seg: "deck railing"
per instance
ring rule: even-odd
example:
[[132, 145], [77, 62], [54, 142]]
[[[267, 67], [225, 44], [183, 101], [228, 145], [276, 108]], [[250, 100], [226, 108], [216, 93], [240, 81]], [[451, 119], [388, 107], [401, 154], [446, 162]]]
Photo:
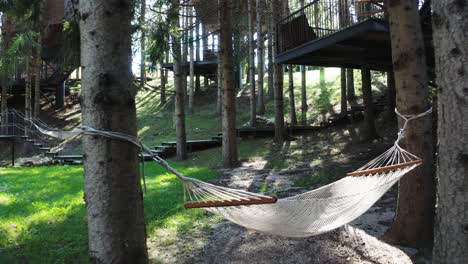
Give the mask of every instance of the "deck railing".
[[301, 45], [315, 39], [320, 38], [370, 18], [378, 18], [383, 19], [384, 15], [383, 8], [383, 1], [375, 0], [316, 0], [286, 17], [279, 22], [277, 26], [277, 52], [281, 53]]

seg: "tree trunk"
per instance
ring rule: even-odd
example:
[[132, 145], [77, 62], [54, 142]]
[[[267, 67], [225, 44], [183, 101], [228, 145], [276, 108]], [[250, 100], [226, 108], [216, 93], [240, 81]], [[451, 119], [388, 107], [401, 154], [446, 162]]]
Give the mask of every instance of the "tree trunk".
[[[131, 143], [101, 136], [83, 135], [84, 189], [88, 220], [89, 254], [92, 263], [148, 263], [146, 247], [146, 235], [142, 194], [140, 183], [138, 156], [139, 148]], [[82, 97], [83, 125], [100, 130], [116, 132], [135, 137], [137, 133], [135, 100], [136, 90], [132, 83], [131, 64], [132, 0], [96, 0], [96, 1], [80, 1], [81, 61], [83, 72]]]
[[[223, 79], [223, 66], [222, 68], [223, 62], [223, 58], [221, 52], [220, 54], [221, 47], [221, 43], [222, 42], [218, 41], [218, 56], [217, 75], [217, 98], [216, 113], [219, 115], [223, 114], [222, 113], [222, 99]], [[222, 0], [217, 0], [220, 1]]]
[[32, 74], [30, 64], [30, 59], [28, 54], [25, 63], [26, 66], [25, 71], [26, 72], [25, 76], [25, 114], [26, 118], [31, 118], [32, 116], [32, 108], [31, 101], [32, 97], [31, 84]]
[[264, 92], [264, 46], [263, 29], [262, 31], [263, 25], [263, 14], [265, 7], [264, 0], [256, 0], [257, 28], [257, 52], [258, 74], [258, 114], [262, 115], [265, 113]]
[[[198, 24], [194, 27], [196, 39], [195, 60], [195, 61], [199, 62], [200, 60], [200, 25]], [[195, 76], [195, 92], [194, 90], [195, 95], [198, 95], [200, 92], [200, 76], [201, 75], [197, 74]], [[192, 13], [195, 15], [195, 12]], [[194, 22], [197, 23], [198, 23], [198, 21]]]
[[145, 25], [146, 3], [146, 0], [139, 0], [141, 1], [140, 6], [140, 14], [139, 21], [141, 34], [140, 43], [140, 87], [144, 87], [146, 79], [146, 67], [145, 63], [146, 59], [146, 51], [145, 42], [146, 38]]
[[[189, 77], [190, 82], [189, 86], [188, 111], [189, 114], [193, 114], [194, 97], [195, 89], [194, 71], [195, 67], [194, 54], [194, 43], [193, 39], [192, 34], [190, 34], [190, 37], [186, 40], [191, 43], [190, 44], [190, 52]], [[189, 11], [188, 15], [192, 15], [194, 13]], [[191, 31], [187, 31], [189, 32], [191, 33]]]
[[[202, 54], [208, 50], [208, 32], [205, 27], [205, 24], [203, 23], [201, 23], [202, 28], [203, 40], [203, 47]], [[209, 80], [207, 76], [204, 76], [204, 88], [207, 89], [208, 89], [209, 84]], [[207, 60], [206, 59], [203, 55], [203, 60]]]
[[468, 6], [462, 2], [456, 2], [444, 0], [432, 1], [433, 30], [436, 62], [437, 83], [439, 87], [438, 106], [438, 140], [439, 144], [437, 174], [438, 188], [435, 235], [433, 257], [433, 263], [468, 263], [468, 179], [468, 128], [466, 121], [468, 114], [468, 83], [466, 75], [468, 71], [468, 49], [467, 45], [468, 20]]
[[248, 42], [249, 50], [249, 73], [250, 95], [250, 126], [255, 127], [256, 125], [256, 103], [255, 70], [255, 52], [254, 48], [255, 44], [254, 35], [254, 26], [255, 22], [254, 20], [255, 4], [255, 0], [248, 0], [248, 38], [249, 44]]
[[162, 66], [160, 69], [160, 98], [161, 104], [165, 104], [167, 99], [166, 98], [166, 87], [167, 77], [165, 71], [165, 70]]
[[347, 98], [346, 75], [346, 70], [345, 68], [341, 68], [341, 76], [340, 74], [341, 80], [341, 114], [342, 116], [346, 116], [347, 114]]
[[231, 16], [232, 8], [232, 0], [220, 0], [221, 3], [220, 8], [220, 19], [221, 23], [220, 38], [221, 47], [220, 51], [222, 58], [223, 65], [222, 65], [224, 74], [223, 83], [224, 92], [223, 95], [223, 112], [222, 116], [223, 136], [223, 143], [222, 147], [223, 157], [223, 168], [232, 168], [239, 165], [236, 131], [236, 112], [235, 95], [236, 91], [234, 83], [233, 66], [232, 34]]
[[[398, 205], [394, 221], [385, 236], [386, 241], [426, 249], [431, 248], [433, 233], [434, 207], [435, 199], [434, 195], [435, 189], [433, 175], [433, 150], [432, 125], [431, 118], [427, 116], [410, 122], [406, 131], [406, 150], [424, 159], [424, 163], [399, 181]], [[417, 114], [425, 111], [429, 108], [428, 93], [428, 81], [424, 45], [417, 5], [417, 1], [387, 1], [391, 36], [392, 56], [397, 96], [397, 107], [400, 113], [407, 115]]]
[[293, 75], [294, 69], [293, 65], [289, 65], [288, 71], [289, 81], [289, 88], [288, 90], [289, 94], [290, 114], [290, 120], [291, 126], [293, 126], [297, 125], [297, 120], [295, 106], [294, 86], [294, 80]]
[[395, 82], [394, 75], [393, 71], [388, 71], [387, 74], [387, 84], [388, 94], [387, 92], [388, 98], [388, 105], [387, 118], [385, 118], [389, 121], [395, 121], [396, 119], [395, 109], [396, 105], [396, 97]]
[[[185, 16], [181, 18], [183, 24], [182, 25], [181, 29], [184, 30], [183, 36], [182, 51], [181, 69], [182, 77], [182, 83], [184, 94], [184, 103], [188, 103], [189, 101], [187, 97], [188, 97], [188, 85], [187, 78], [189, 74], [189, 73], [186, 68], [187, 63], [188, 64], [189, 60], [188, 58], [189, 54], [188, 35], [188, 31], [186, 30], [189, 26], [189, 10], [188, 12], [189, 7], [185, 6], [184, 8], [183, 6], [183, 12]], [[188, 106], [184, 109], [188, 109]]]
[[[269, 25], [268, 34], [268, 87], [267, 96], [268, 100], [270, 100], [274, 99], [274, 64], [273, 53], [274, 53], [273, 49], [274, 49], [273, 45], [274, 41], [273, 38], [275, 34], [274, 29], [275, 31], [275, 27], [271, 13], [268, 19], [268, 27]], [[271, 11], [271, 3], [270, 5], [270, 9]]]
[[356, 100], [354, 82], [354, 70], [352, 69], [347, 69], [347, 78], [346, 76], [347, 84], [347, 97], [350, 104], [351, 105], [356, 104]]
[[[275, 115], [275, 136], [274, 140], [278, 143], [282, 143], [285, 139], [286, 135], [284, 125], [284, 112], [283, 89], [283, 65], [274, 63], [274, 81]], [[281, 4], [279, 0], [271, 0], [272, 8], [272, 14], [274, 25], [276, 25], [280, 21], [281, 17]], [[273, 47], [276, 47], [276, 30], [273, 30], [272, 40], [273, 42]], [[273, 60], [277, 49], [273, 49], [274, 51], [273, 56]]]
[[378, 136], [375, 125], [374, 109], [372, 99], [371, 76], [370, 70], [366, 68], [362, 68], [361, 72], [362, 74], [362, 90], [364, 102], [364, 118], [365, 128], [364, 132], [366, 140], [371, 140], [379, 137]]
[[[173, 43], [172, 48], [174, 71], [175, 108], [175, 116], [176, 138], [176, 160], [183, 160], [187, 159], [186, 129], [185, 126], [185, 91], [183, 85], [183, 80], [184, 76], [181, 64], [182, 63], [180, 38], [177, 34], [172, 36]], [[179, 0], [172, 0], [172, 4], [173, 6], [171, 12], [173, 12], [179, 24], [181, 23], [178, 15], [179, 9]]]
[[[2, 76], [1, 83], [2, 88], [1, 93], [1, 105], [0, 110], [1, 114], [2, 125], [4, 125], [7, 119], [7, 114], [6, 112], [8, 108], [7, 101], [7, 97], [9, 81], [8, 67], [2, 67], [1, 78]], [[11, 34], [8, 29], [8, 24], [10, 24], [10, 20], [4, 12], [2, 15], [2, 45], [4, 51], [8, 50], [11, 38]], [[4, 64], [8, 66], [8, 56], [6, 52], [2, 52], [2, 59]], [[7, 129], [4, 127], [4, 131]]]
[[41, 56], [42, 48], [42, 31], [44, 4], [44, 0], [39, 0], [39, 14], [37, 23], [36, 28], [38, 34], [37, 41], [38, 44], [36, 48], [34, 64], [34, 74], [35, 78], [34, 87], [34, 109], [33, 113], [34, 117], [39, 117], [41, 107], [40, 106], [40, 90], [41, 70], [41, 66], [42, 60]]
[[[306, 67], [305, 65], [301, 65], [301, 121], [302, 125], [306, 125], [307, 123], [307, 109], [308, 111], [307, 100], [306, 81]], [[300, 0], [300, 5], [301, 9], [303, 9], [305, 4], [305, 0]]]
[[301, 123], [304, 125], [308, 124], [307, 123], [307, 113], [308, 109], [307, 100], [306, 81], [306, 67], [305, 65], [301, 65]]

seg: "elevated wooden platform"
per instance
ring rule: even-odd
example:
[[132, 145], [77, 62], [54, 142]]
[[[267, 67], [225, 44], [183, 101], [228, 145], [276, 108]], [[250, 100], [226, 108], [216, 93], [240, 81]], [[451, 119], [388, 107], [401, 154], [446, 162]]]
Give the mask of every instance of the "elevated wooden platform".
[[383, 71], [392, 69], [391, 47], [389, 31], [387, 22], [379, 19], [370, 19], [351, 26], [342, 30], [314, 39], [280, 53], [276, 57], [276, 62], [283, 64], [289, 64], [308, 65], [330, 67], [360, 68], [364, 66], [374, 70], [381, 70]]

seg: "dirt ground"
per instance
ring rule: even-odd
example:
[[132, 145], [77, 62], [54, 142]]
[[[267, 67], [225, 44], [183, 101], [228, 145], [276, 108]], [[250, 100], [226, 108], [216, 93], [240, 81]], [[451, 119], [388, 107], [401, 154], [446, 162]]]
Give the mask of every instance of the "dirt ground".
[[[329, 233], [302, 239], [296, 239], [274, 236], [249, 230], [226, 221], [214, 224], [210, 230], [196, 230], [189, 235], [167, 233], [149, 241], [150, 258], [157, 263], [393, 263], [397, 264], [410, 263], [429, 263], [416, 249], [397, 247], [379, 240], [390, 225], [394, 215], [397, 191], [394, 187], [378, 201], [371, 209], [348, 225]], [[272, 161], [260, 157], [244, 162], [241, 167], [231, 170], [220, 170], [221, 175], [215, 184], [255, 191], [265, 188], [281, 197], [294, 195], [320, 186], [336, 179], [338, 174], [355, 169], [385, 150], [392, 142], [393, 130], [384, 130], [379, 141], [365, 143], [354, 136], [359, 134], [358, 128], [337, 128], [298, 137], [280, 148], [281, 156], [288, 169], [266, 169]], [[323, 171], [329, 172], [329, 177], [318, 182], [308, 180], [312, 177], [323, 177]]]

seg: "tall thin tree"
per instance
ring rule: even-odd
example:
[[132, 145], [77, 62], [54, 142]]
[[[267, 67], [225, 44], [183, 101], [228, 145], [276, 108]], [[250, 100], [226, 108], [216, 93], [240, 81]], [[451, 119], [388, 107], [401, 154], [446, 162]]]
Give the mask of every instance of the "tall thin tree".
[[[131, 143], [102, 136], [83, 135], [84, 176], [84, 190], [88, 219], [89, 254], [92, 263], [148, 263], [142, 193], [140, 181], [138, 158], [139, 148]], [[80, 1], [81, 63], [83, 65], [82, 102], [83, 125], [100, 130], [117, 132], [135, 137], [137, 133], [135, 100], [136, 90], [132, 83], [131, 64], [131, 45], [133, 0], [97, 0], [95, 1]]]
[[345, 68], [341, 68], [340, 80], [342, 81], [340, 82], [341, 88], [341, 106], [340, 113], [343, 117], [344, 116], [347, 114], [347, 96], [346, 77], [346, 70]]
[[38, 118], [41, 109], [40, 102], [41, 90], [40, 92], [41, 86], [40, 88], [41, 76], [42, 52], [42, 40], [43, 26], [44, 4], [45, 6], [44, 0], [40, 0], [38, 3], [38, 11], [37, 20], [35, 26], [37, 34], [37, 43], [35, 52], [34, 63], [34, 107], [33, 116]]
[[[274, 63], [274, 90], [275, 112], [275, 141], [282, 144], [286, 137], [286, 133], [284, 125], [284, 111], [283, 88], [283, 66], [280, 64]], [[274, 25], [277, 25], [281, 18], [281, 11], [282, 13], [281, 2], [278, 0], [272, 0], [271, 5], [273, 21]], [[276, 47], [276, 30], [273, 30], [271, 38], [273, 42], [273, 47]], [[274, 49], [273, 58], [276, 53], [276, 49]]]
[[466, 76], [468, 72], [468, 5], [462, 1], [454, 1], [441, 0], [432, 2], [433, 31], [436, 63], [437, 84], [439, 88], [438, 99], [438, 164], [437, 168], [438, 192], [437, 198], [435, 234], [433, 256], [433, 263], [437, 264], [448, 263], [468, 263], [468, 134], [468, 128], [466, 120], [468, 113], [468, 80]]
[[254, 30], [255, 0], [248, 0], [248, 36], [249, 58], [249, 73], [250, 95], [250, 120], [249, 122], [250, 126], [255, 127], [256, 123], [256, 102], [255, 67], [255, 49]]
[[[308, 109], [307, 100], [306, 79], [306, 66], [302, 64], [300, 68], [301, 72], [301, 121], [302, 125], [306, 125], [307, 121], [307, 113]], [[305, 4], [304, 0], [300, 0], [300, 5], [301, 9], [303, 9]]]
[[275, 25], [273, 19], [274, 21], [271, 10], [272, 12], [271, 6], [272, 8], [272, 4], [270, 3], [266, 9], [268, 10], [269, 15], [267, 16], [268, 30], [268, 44], [267, 42], [268, 48], [268, 87], [267, 96], [268, 100], [273, 100], [274, 98], [274, 64], [273, 60], [274, 53], [273, 48], [274, 50], [273, 43], [274, 43], [273, 38], [275, 34], [274, 29], [275, 31]]
[[223, 167], [230, 168], [237, 166], [239, 164], [237, 143], [236, 122], [235, 86], [234, 82], [233, 67], [232, 33], [232, 12], [232, 0], [220, 0], [219, 12], [221, 24], [220, 37], [221, 48], [219, 52], [222, 54], [223, 70], [224, 73], [223, 84], [224, 91], [223, 96], [223, 114], [222, 112], [223, 140], [222, 150], [223, 156]]
[[[5, 67], [10, 64], [8, 63], [9, 57], [7, 52], [2, 52], [1, 83], [2, 88], [1, 89], [1, 105], [0, 109], [2, 122], [6, 122], [4, 121], [7, 120], [7, 114], [6, 112], [8, 107], [7, 102], [8, 90], [9, 80], [8, 67]], [[11, 38], [11, 31], [9, 27], [12, 23], [10, 18], [4, 13], [2, 15], [2, 31], [1, 29], [2, 37], [2, 42], [1, 42], [3, 50], [5, 51], [9, 49]]]
[[[433, 229], [435, 194], [435, 189], [433, 175], [433, 149], [432, 124], [430, 116], [413, 120], [406, 130], [406, 139], [405, 146], [407, 150], [424, 159], [424, 163], [399, 181], [398, 204], [395, 217], [391, 227], [384, 237], [389, 242], [413, 246], [425, 249], [431, 249]], [[412, 115], [424, 112], [429, 108], [428, 85], [427, 69], [425, 55], [425, 49], [418, 10], [418, 3], [414, 1], [392, 1], [388, 0], [385, 2], [388, 12], [391, 37], [392, 57], [397, 96], [397, 107], [400, 113], [407, 115]]]
[[140, 18], [139, 16], [140, 36], [140, 87], [144, 87], [146, 80], [146, 48], [145, 44], [146, 38], [145, 18], [146, 14], [146, 0], [140, 0]]
[[[193, 113], [194, 100], [195, 88], [195, 81], [194, 77], [195, 71], [195, 61], [194, 54], [195, 42], [193, 38], [193, 34], [192, 30], [186, 29], [185, 29], [189, 35], [187, 39], [188, 43], [185, 45], [189, 45], [190, 54], [189, 55], [190, 62], [189, 65], [189, 78], [190, 82], [189, 84], [188, 109], [188, 113], [191, 114]], [[193, 20], [191, 17], [193, 14], [193, 9], [192, 7], [188, 7], [188, 14], [186, 15], [190, 16], [190, 23], [188, 24], [189, 28], [193, 24]]]
[[257, 36], [257, 54], [258, 76], [258, 99], [257, 110], [258, 114], [262, 115], [265, 113], [264, 92], [264, 47], [263, 26], [264, 22], [263, 15], [265, 7], [265, 3], [264, 0], [256, 0]]
[[[223, 80], [223, 66], [222, 68], [223, 62], [223, 57], [221, 53], [220, 54], [221, 46], [220, 38], [218, 36], [218, 43], [217, 41], [218, 49], [218, 53], [217, 58], [218, 56], [217, 71], [217, 98], [216, 113], [219, 115], [223, 114], [222, 113], [222, 100]], [[221, 25], [221, 16], [222, 15], [218, 14], [218, 25]], [[222, 0], [218, 0], [218, 3], [221, 4], [220, 1]], [[222, 11], [218, 11], [218, 13], [220, 12]]]
[[364, 104], [364, 123], [365, 127], [364, 131], [365, 137], [368, 141], [374, 139], [378, 137], [377, 131], [375, 125], [375, 118], [373, 101], [372, 97], [371, 76], [371, 71], [367, 68], [361, 68], [362, 80], [362, 89]]
[[[186, 77], [182, 69], [182, 65], [180, 35], [176, 33], [172, 35], [172, 48], [174, 71], [174, 79], [175, 101], [175, 117], [176, 139], [176, 160], [183, 160], [187, 159], [186, 127], [185, 126], [185, 98], [186, 93], [183, 84], [183, 80]], [[172, 4], [170, 12], [173, 12], [173, 16], [179, 30], [181, 25], [184, 25], [184, 18], [179, 18], [180, 0], [171, 0]]]
[[347, 74], [346, 78], [347, 82], [346, 86], [347, 88], [347, 95], [348, 101], [350, 104], [351, 105], [355, 105], [356, 103], [355, 89], [354, 82], [354, 70], [352, 69], [347, 69]]
[[289, 94], [290, 120], [290, 124], [294, 127], [297, 123], [296, 111], [295, 106], [294, 84], [294, 67], [293, 65], [289, 65], [288, 68], [289, 83], [288, 90]]

